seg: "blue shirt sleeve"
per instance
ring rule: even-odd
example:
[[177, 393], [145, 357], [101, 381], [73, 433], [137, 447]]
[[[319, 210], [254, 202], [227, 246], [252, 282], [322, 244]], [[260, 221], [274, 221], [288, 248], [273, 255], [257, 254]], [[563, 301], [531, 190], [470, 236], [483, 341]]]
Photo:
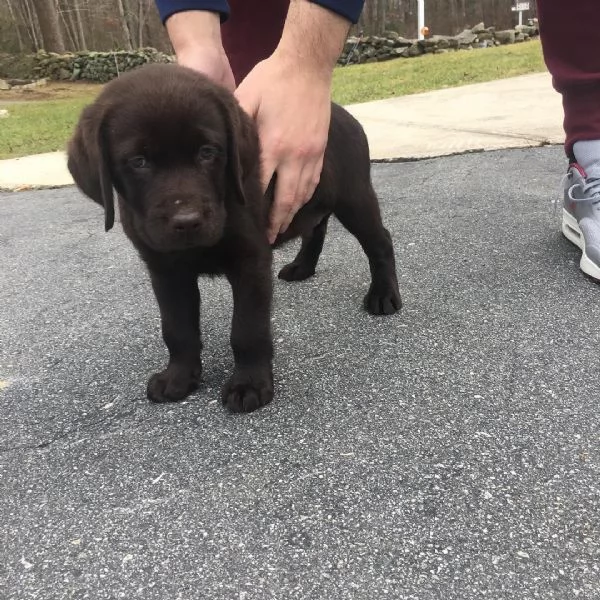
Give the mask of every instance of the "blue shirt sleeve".
[[155, 0], [156, 5], [163, 25], [167, 19], [175, 13], [193, 10], [202, 10], [220, 13], [221, 18], [221, 22], [226, 21], [230, 13], [228, 2], [225, 0]]
[[[155, 0], [156, 5], [161, 19], [163, 23], [172, 15], [179, 12], [194, 10], [205, 10], [219, 13], [221, 16], [221, 22], [226, 21], [230, 13], [230, 9], [227, 0]], [[353, 24], [357, 23], [364, 4], [364, 0], [310, 0], [317, 4], [335, 12], [348, 20]]]
[[311, 1], [332, 11], [346, 18], [353, 24], [357, 23], [364, 5], [364, 0], [311, 0]]

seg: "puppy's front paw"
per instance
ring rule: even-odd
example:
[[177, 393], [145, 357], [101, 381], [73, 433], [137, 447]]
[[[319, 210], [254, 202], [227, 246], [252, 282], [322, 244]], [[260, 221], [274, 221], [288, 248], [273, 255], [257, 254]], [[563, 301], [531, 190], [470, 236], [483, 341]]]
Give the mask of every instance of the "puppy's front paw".
[[365, 308], [370, 314], [377, 315], [390, 315], [395, 313], [401, 308], [402, 304], [401, 298], [396, 281], [390, 281], [380, 284], [372, 283], [370, 288], [364, 299], [364, 304]]
[[271, 367], [253, 370], [245, 370], [235, 371], [223, 388], [222, 401], [232, 412], [251, 412], [271, 402], [273, 397], [273, 380]]
[[163, 371], [155, 374], [150, 377], [147, 387], [147, 397], [153, 402], [160, 403], [180, 401], [197, 389], [201, 380], [201, 365], [192, 368], [176, 365], [170, 365]]
[[286, 265], [279, 271], [278, 278], [289, 282], [292, 281], [299, 281], [307, 279], [315, 274], [315, 268], [303, 263], [296, 263], [295, 261]]

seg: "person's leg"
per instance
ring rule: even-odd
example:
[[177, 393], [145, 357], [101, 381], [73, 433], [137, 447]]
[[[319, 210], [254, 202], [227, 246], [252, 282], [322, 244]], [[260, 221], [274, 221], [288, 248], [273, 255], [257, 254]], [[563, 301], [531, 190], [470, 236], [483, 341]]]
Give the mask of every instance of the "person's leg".
[[596, 0], [578, 0], [573, 3], [553, 0], [538, 0], [538, 8], [541, 38], [545, 61], [552, 76], [555, 88], [562, 94], [565, 117], [566, 147], [567, 154], [572, 158], [572, 149], [574, 142], [582, 140], [600, 140], [600, 35], [598, 31], [600, 20], [600, 2]]
[[554, 87], [563, 97], [565, 139], [565, 151], [570, 162], [565, 186], [562, 230], [566, 237], [581, 248], [583, 253], [580, 265], [583, 271], [594, 278], [600, 280], [600, 38], [597, 27], [600, 22], [600, 2], [596, 0], [579, 0], [574, 3], [551, 0], [538, 0], [538, 9], [541, 39], [546, 65], [553, 78]]
[[228, 20], [222, 27], [222, 34], [223, 44], [231, 66], [237, 86], [257, 63], [266, 58], [274, 51], [280, 39], [289, 5], [289, 0], [229, 0], [230, 10], [230, 16]]

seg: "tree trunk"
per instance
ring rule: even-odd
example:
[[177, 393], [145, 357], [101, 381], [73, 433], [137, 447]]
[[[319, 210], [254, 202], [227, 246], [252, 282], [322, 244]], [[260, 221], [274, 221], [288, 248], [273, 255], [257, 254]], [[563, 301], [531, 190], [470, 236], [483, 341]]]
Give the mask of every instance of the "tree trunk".
[[377, 13], [378, 27], [378, 33], [381, 34], [386, 28], [386, 16], [387, 0], [378, 0]]
[[76, 32], [71, 9], [67, 4], [65, 8], [59, 7], [60, 18], [62, 22], [63, 28], [65, 32], [69, 42], [71, 50], [77, 50], [78, 48], [77, 32]]
[[33, 5], [38, 18], [38, 22], [40, 27], [44, 48], [48, 52], [64, 53], [65, 49], [59, 22], [57, 9], [53, 0], [33, 0]]
[[138, 47], [141, 48], [144, 46], [143, 39], [145, 19], [144, 6], [144, 0], [138, 0]]
[[133, 43], [129, 26], [127, 21], [126, 16], [123, 0], [116, 0], [120, 19], [123, 31], [124, 39], [124, 43], [127, 50], [133, 50]]
[[32, 43], [35, 51], [39, 50], [41, 46], [40, 39], [38, 34], [37, 21], [35, 14], [29, 0], [24, 0], [22, 6], [23, 16], [23, 20], [26, 24], [26, 29]]
[[85, 35], [81, 13], [81, 9], [80, 0], [75, 0], [75, 11], [78, 33], [79, 40], [80, 50], [87, 50], [86, 38]]
[[7, 3], [10, 15], [15, 24], [15, 28], [19, 47], [19, 51], [22, 53], [24, 50], [24, 46], [20, 31], [19, 23], [17, 19], [14, 11], [12, 5], [11, 0], [7, 0]]

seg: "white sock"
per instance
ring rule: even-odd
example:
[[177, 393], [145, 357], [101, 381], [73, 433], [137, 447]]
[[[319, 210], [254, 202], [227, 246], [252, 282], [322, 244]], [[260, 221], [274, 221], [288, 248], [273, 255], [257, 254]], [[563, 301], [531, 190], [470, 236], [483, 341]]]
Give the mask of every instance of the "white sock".
[[585, 171], [588, 178], [600, 178], [600, 140], [591, 140], [589, 141], [579, 141], [575, 143], [573, 149], [577, 162]]

